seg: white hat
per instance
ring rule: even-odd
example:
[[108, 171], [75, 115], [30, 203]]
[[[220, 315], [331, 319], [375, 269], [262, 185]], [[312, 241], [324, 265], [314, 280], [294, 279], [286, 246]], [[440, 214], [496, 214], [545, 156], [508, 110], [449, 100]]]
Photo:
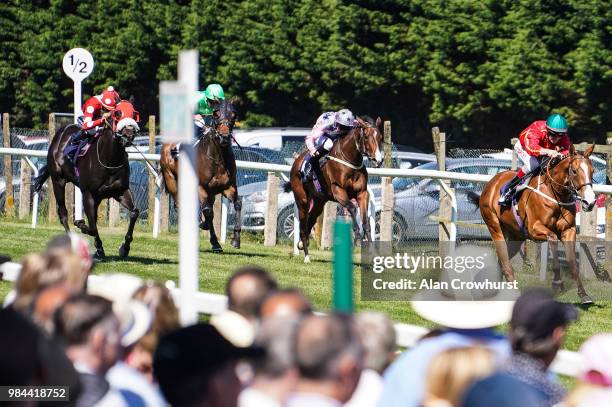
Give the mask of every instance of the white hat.
[[243, 316], [231, 310], [227, 310], [211, 317], [210, 322], [223, 336], [235, 346], [240, 347], [247, 347], [252, 345], [255, 337], [255, 327]]
[[118, 273], [93, 277], [89, 282], [88, 287], [88, 294], [97, 295], [107, 299], [113, 303], [113, 309], [120, 321], [121, 339], [122, 346], [127, 347], [131, 346], [143, 337], [148, 331], [151, 325], [152, 319], [151, 313], [147, 307], [139, 301], [131, 299], [136, 290], [141, 287], [143, 283], [140, 278], [127, 274]]
[[[492, 327], [506, 323], [510, 321], [515, 300], [520, 294], [519, 290], [471, 289], [453, 289], [453, 284], [448, 284], [448, 288], [422, 290], [414, 296], [411, 304], [416, 313], [428, 320], [445, 327], [461, 329], [476, 329]], [[455, 280], [466, 282], [499, 281], [503, 280], [495, 253], [491, 248], [469, 245], [463, 245], [458, 247], [452, 252], [452, 256], [466, 256], [479, 257], [483, 264], [478, 270], [468, 271], [444, 270], [440, 280], [448, 282]]]

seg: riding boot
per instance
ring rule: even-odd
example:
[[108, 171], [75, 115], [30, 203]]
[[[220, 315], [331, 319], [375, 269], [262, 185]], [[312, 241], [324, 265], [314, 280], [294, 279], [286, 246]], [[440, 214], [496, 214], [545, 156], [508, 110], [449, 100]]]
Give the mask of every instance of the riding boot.
[[510, 205], [511, 199], [515, 192], [516, 186], [519, 185], [523, 178], [515, 175], [512, 180], [505, 185], [501, 191], [501, 195], [498, 201], [499, 205]]
[[304, 158], [302, 169], [302, 183], [306, 183], [310, 181], [312, 177], [312, 162], [313, 156], [309, 153], [307, 153]]

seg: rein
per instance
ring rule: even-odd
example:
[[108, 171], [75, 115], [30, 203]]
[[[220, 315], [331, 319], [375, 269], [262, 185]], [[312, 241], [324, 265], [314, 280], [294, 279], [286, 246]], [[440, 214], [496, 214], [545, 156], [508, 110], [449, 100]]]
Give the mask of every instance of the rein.
[[[569, 185], [559, 183], [553, 178], [550, 172], [550, 168], [553, 160], [551, 159], [546, 163], [545, 170], [545, 174], [548, 181], [552, 184], [551, 188], [556, 195], [560, 193], [557, 188], [568, 191], [574, 198], [574, 202], [578, 197], [578, 191], [582, 188], [586, 186], [592, 186], [592, 182], [585, 183], [581, 185], [577, 186], [574, 184], [574, 180], [575, 176], [571, 172], [571, 161], [568, 170]], [[571, 160], [572, 155], [565, 155], [557, 164], [557, 165], [566, 159], [570, 158]], [[569, 206], [568, 203], [563, 203], [555, 201], [560, 205]], [[580, 155], [579, 155], [579, 161], [586, 158]], [[538, 184], [538, 193], [543, 194], [543, 193], [539, 191], [539, 182]], [[534, 188], [529, 187], [530, 190]], [[553, 199], [547, 196], [545, 196], [548, 198]]]
[[[99, 147], [100, 141], [103, 136], [103, 134], [102, 134], [96, 143], [96, 150], [97, 160], [101, 166], [107, 169], [118, 169], [123, 167], [127, 164], [125, 163], [124, 163], [118, 166], [108, 166], [103, 163], [102, 162], [100, 158], [99, 149]], [[118, 135], [111, 130], [113, 139], [114, 138], [123, 139], [127, 139], [126, 137], [122, 135]]]
[[363, 138], [363, 132], [366, 127], [374, 127], [372, 126], [364, 126], [360, 124], [357, 128], [360, 132], [359, 139], [357, 137], [353, 137], [357, 151], [361, 157], [361, 161], [360, 165], [353, 164], [346, 156], [339, 147], [339, 154], [342, 158], [335, 157], [331, 155], [328, 156], [328, 159], [338, 162], [354, 170], [359, 170], [364, 167], [363, 158], [364, 154], [361, 147], [360, 147], [359, 143]]

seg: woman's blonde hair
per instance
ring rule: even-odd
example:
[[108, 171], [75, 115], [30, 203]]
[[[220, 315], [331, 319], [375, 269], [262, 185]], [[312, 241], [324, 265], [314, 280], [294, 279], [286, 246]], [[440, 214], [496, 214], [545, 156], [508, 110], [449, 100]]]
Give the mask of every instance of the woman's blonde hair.
[[153, 319], [151, 330], [160, 335], [167, 333], [176, 329], [180, 326], [178, 311], [170, 292], [165, 286], [157, 282], [148, 282], [142, 286], [134, 293], [133, 298], [142, 302], [148, 307], [151, 312]]
[[461, 347], [449, 349], [435, 356], [431, 361], [428, 368], [426, 379], [426, 399], [424, 405], [439, 405], [441, 400], [446, 400], [451, 406], [459, 406], [464, 393], [471, 384], [477, 380], [487, 376], [493, 372], [495, 367], [494, 357], [490, 350], [482, 347]]

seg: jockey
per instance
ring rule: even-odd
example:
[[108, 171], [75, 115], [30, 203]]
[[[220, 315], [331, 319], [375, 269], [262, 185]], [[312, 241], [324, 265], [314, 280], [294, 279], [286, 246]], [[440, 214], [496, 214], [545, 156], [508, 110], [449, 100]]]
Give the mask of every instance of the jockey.
[[561, 114], [553, 114], [545, 121], [536, 121], [520, 133], [519, 140], [515, 145], [514, 150], [523, 163], [523, 165], [518, 171], [514, 178], [502, 188], [501, 196], [498, 202], [503, 205], [508, 205], [517, 185], [519, 185], [525, 176], [540, 167], [543, 157], [549, 157], [553, 158], [569, 154], [571, 142], [567, 134], [568, 128], [566, 119]]
[[331, 151], [334, 141], [339, 138], [349, 133], [355, 126], [355, 118], [352, 112], [347, 109], [343, 109], [337, 112], [325, 112], [319, 116], [309, 136], [306, 137], [305, 141], [308, 151], [304, 158], [301, 169], [303, 182], [311, 181], [313, 164], [318, 164], [319, 159]]
[[202, 134], [202, 129], [206, 126], [211, 126], [210, 119], [213, 113], [212, 101], [213, 102], [225, 99], [224, 91], [221, 85], [214, 83], [208, 85], [204, 91], [197, 91], [198, 97], [195, 109], [194, 122], [196, 127], [195, 138], [200, 138]]
[[71, 140], [71, 148], [67, 148], [68, 155], [72, 154], [71, 161], [76, 162], [77, 153], [89, 140], [96, 132], [103, 121], [110, 117], [112, 111], [121, 99], [119, 95], [112, 86], [110, 86], [99, 95], [95, 95], [89, 98], [84, 104], [82, 108], [83, 117], [78, 119], [81, 126], [81, 130], [73, 134]]

